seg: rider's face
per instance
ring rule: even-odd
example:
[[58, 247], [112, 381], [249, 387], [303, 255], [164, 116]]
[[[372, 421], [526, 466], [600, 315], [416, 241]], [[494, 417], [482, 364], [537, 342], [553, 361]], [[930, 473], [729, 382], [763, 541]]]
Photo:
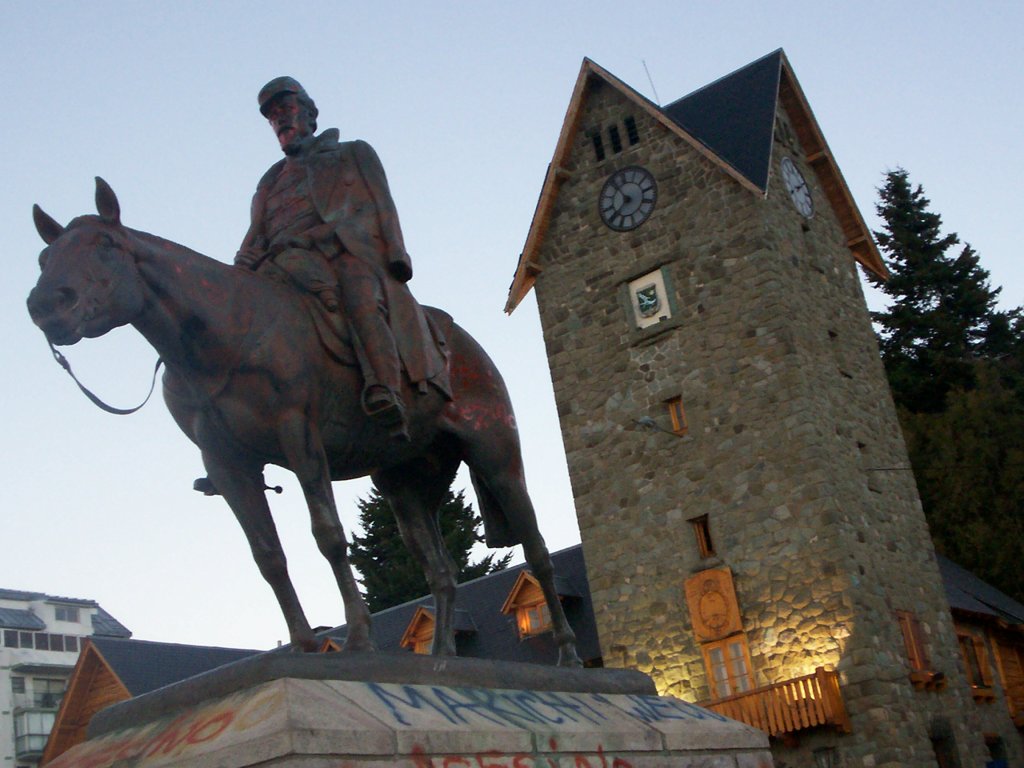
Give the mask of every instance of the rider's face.
[[276, 97], [270, 104], [266, 112], [267, 119], [277, 137], [282, 150], [287, 154], [293, 154], [297, 152], [302, 141], [313, 134], [312, 123], [309, 110], [302, 105], [294, 94], [287, 93]]

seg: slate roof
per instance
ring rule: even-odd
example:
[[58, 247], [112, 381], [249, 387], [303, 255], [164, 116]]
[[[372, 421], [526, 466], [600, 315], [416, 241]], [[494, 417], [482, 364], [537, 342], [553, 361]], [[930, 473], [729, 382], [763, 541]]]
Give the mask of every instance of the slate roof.
[[951, 608], [1003, 621], [1010, 624], [1024, 625], [1024, 606], [1015, 600], [942, 555], [937, 555], [941, 575], [948, 601]]
[[[41, 602], [67, 604], [96, 609], [96, 613], [91, 616], [92, 630], [95, 635], [126, 638], [131, 637], [132, 632], [93, 600], [51, 595], [39, 592], [5, 589], [0, 589], [0, 600], [7, 600], [23, 602]], [[29, 610], [0, 607], [0, 628], [40, 631], [47, 629], [45, 622]]]
[[0, 608], [0, 628], [11, 629], [34, 630], [42, 630], [46, 628], [46, 624], [42, 620], [29, 610], [25, 610], [6, 608]]
[[662, 108], [589, 59], [584, 59], [551, 163], [548, 168], [534, 215], [509, 291], [505, 311], [510, 314], [531, 289], [541, 269], [540, 253], [561, 182], [571, 176], [564, 166], [575, 145], [580, 119], [591, 81], [600, 81], [617, 91], [624, 100], [662, 124], [709, 159], [744, 186], [762, 196], [768, 194], [775, 116], [780, 103], [794, 119], [794, 128], [800, 144], [840, 224], [846, 244], [857, 261], [883, 279], [889, 276], [872, 236], [853, 199], [782, 48], [777, 50]]
[[104, 609], [97, 605], [97, 612], [91, 616], [94, 636], [101, 636], [123, 638], [130, 638], [133, 633], [113, 617]]
[[261, 652], [257, 650], [185, 645], [169, 643], [93, 636], [90, 642], [133, 696], [137, 696]]
[[0, 588], [0, 599], [29, 602], [37, 601], [56, 602], [91, 607], [98, 605], [94, 600], [50, 595], [39, 592], [8, 589]]
[[[514, 616], [501, 614], [500, 610], [519, 575], [528, 566], [522, 564], [458, 585], [457, 590], [456, 648], [459, 656], [537, 663], [551, 665], [557, 661], [558, 651], [550, 631], [520, 640]], [[601, 656], [583, 553], [581, 544], [551, 554], [552, 561], [557, 574], [556, 583], [564, 597], [563, 604], [568, 619], [577, 636], [578, 653], [585, 662]], [[373, 614], [371, 636], [378, 650], [399, 652], [401, 638], [419, 606], [432, 610], [433, 600], [428, 596]], [[318, 635], [321, 639], [329, 637], [343, 644], [348, 629], [343, 625]], [[475, 631], [460, 631], [471, 626]]]
[[779, 49], [662, 108], [666, 115], [713, 151], [763, 191], [767, 190], [776, 110], [783, 59], [783, 49]]

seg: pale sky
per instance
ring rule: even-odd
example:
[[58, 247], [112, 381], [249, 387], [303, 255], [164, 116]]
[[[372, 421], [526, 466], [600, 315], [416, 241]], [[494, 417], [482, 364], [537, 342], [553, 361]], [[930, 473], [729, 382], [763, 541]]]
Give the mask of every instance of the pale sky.
[[[1024, 14], [1020, 2], [566, 2], [471, 3], [53, 2], [6, 0], [0, 4], [0, 67], [7, 85], [0, 143], [7, 151], [0, 201], [0, 249], [11, 273], [0, 287], [5, 350], [2, 382], [4, 502], [0, 532], [0, 586], [95, 599], [144, 640], [264, 648], [287, 636], [279, 611], [226, 504], [191, 491], [192, 480], [203, 473], [197, 449], [177, 430], [159, 397], [134, 417], [109, 416], [88, 402], [52, 360], [42, 335], [30, 322], [23, 301], [37, 278], [40, 243], [29, 214], [35, 201], [62, 223], [93, 210], [94, 176], [103, 176], [119, 195], [124, 223], [229, 262], [246, 230], [250, 198], [261, 175], [280, 155], [273, 135], [257, 111], [256, 94], [265, 81], [284, 73], [298, 78], [318, 103], [320, 126], [372, 142], [385, 165], [416, 274], [410, 286], [421, 302], [444, 307], [485, 346], [506, 376], [518, 416], [531, 492], [552, 551], [580, 541], [533, 295], [509, 318], [501, 311], [582, 59], [587, 56], [651, 98], [644, 61], [664, 104], [780, 47], [784, 48], [861, 210], [874, 229], [876, 188], [886, 170], [902, 165], [925, 190], [947, 226], [975, 245], [1008, 307], [1024, 303], [1024, 279], [1018, 247], [1024, 76], [1017, 52]], [[296, 586], [313, 625], [336, 625], [345, 619], [328, 565], [315, 548], [300, 491], [282, 470], [270, 470], [267, 478], [287, 489], [271, 500]], [[64, 350], [78, 373], [102, 397], [119, 406], [134, 405], [144, 396], [156, 354], [128, 327]], [[342, 519], [351, 531], [367, 482], [334, 484]]]

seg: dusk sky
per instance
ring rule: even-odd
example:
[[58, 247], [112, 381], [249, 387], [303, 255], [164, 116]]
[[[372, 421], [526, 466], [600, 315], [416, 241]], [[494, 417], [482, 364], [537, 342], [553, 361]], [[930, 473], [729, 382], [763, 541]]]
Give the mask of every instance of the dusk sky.
[[[1024, 12], [1020, 2], [529, 2], [289, 2], [4, 2], [0, 4], [0, 65], [8, 92], [2, 127], [6, 180], [0, 189], [0, 248], [11, 272], [0, 286], [5, 350], [2, 382], [4, 495], [0, 587], [95, 599], [142, 639], [259, 648], [288, 639], [283, 621], [227, 505], [192, 491], [192, 480], [204, 474], [198, 451], [175, 426], [159, 396], [134, 417], [110, 416], [89, 403], [52, 359], [23, 302], [38, 276], [37, 256], [43, 245], [31, 222], [34, 202], [62, 223], [93, 210], [94, 175], [107, 179], [120, 199], [123, 222], [230, 262], [246, 229], [256, 182], [281, 153], [255, 102], [259, 87], [279, 74], [296, 76], [319, 105], [319, 125], [373, 143], [385, 166], [416, 274], [410, 286], [421, 302], [446, 308], [488, 350], [507, 379], [519, 421], [529, 485], [551, 551], [580, 541], [533, 294], [508, 318], [502, 309], [583, 57], [589, 57], [651, 99], [666, 104], [782, 46], [857, 202], [872, 229], [877, 188], [887, 170], [902, 165], [925, 189], [946, 227], [974, 245], [1008, 308], [1024, 303], [1024, 271], [1019, 254], [1024, 73], [1017, 56]], [[286, 489], [271, 501], [298, 592], [313, 625], [337, 625], [345, 619], [330, 570], [314, 545], [301, 492], [286, 472], [270, 468], [267, 480]], [[134, 405], [145, 395], [156, 354], [132, 328], [64, 349], [85, 384], [116, 406]], [[350, 533], [368, 480], [334, 484], [339, 510]], [[454, 487], [470, 487], [463, 473]]]

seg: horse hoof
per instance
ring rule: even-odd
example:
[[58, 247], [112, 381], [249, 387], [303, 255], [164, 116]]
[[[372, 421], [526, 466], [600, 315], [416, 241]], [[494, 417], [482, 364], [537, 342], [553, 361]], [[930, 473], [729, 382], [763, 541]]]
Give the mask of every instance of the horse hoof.
[[557, 665], [560, 667], [579, 668], [583, 668], [583, 663], [575, 651], [575, 649], [567, 652], [564, 651], [560, 652]]
[[301, 653], [312, 653], [319, 650], [319, 645], [314, 636], [310, 635], [305, 637], [293, 637], [290, 644], [292, 652]]
[[375, 649], [372, 643], [368, 640], [347, 640], [342, 648], [342, 653], [359, 652], [374, 652]]

